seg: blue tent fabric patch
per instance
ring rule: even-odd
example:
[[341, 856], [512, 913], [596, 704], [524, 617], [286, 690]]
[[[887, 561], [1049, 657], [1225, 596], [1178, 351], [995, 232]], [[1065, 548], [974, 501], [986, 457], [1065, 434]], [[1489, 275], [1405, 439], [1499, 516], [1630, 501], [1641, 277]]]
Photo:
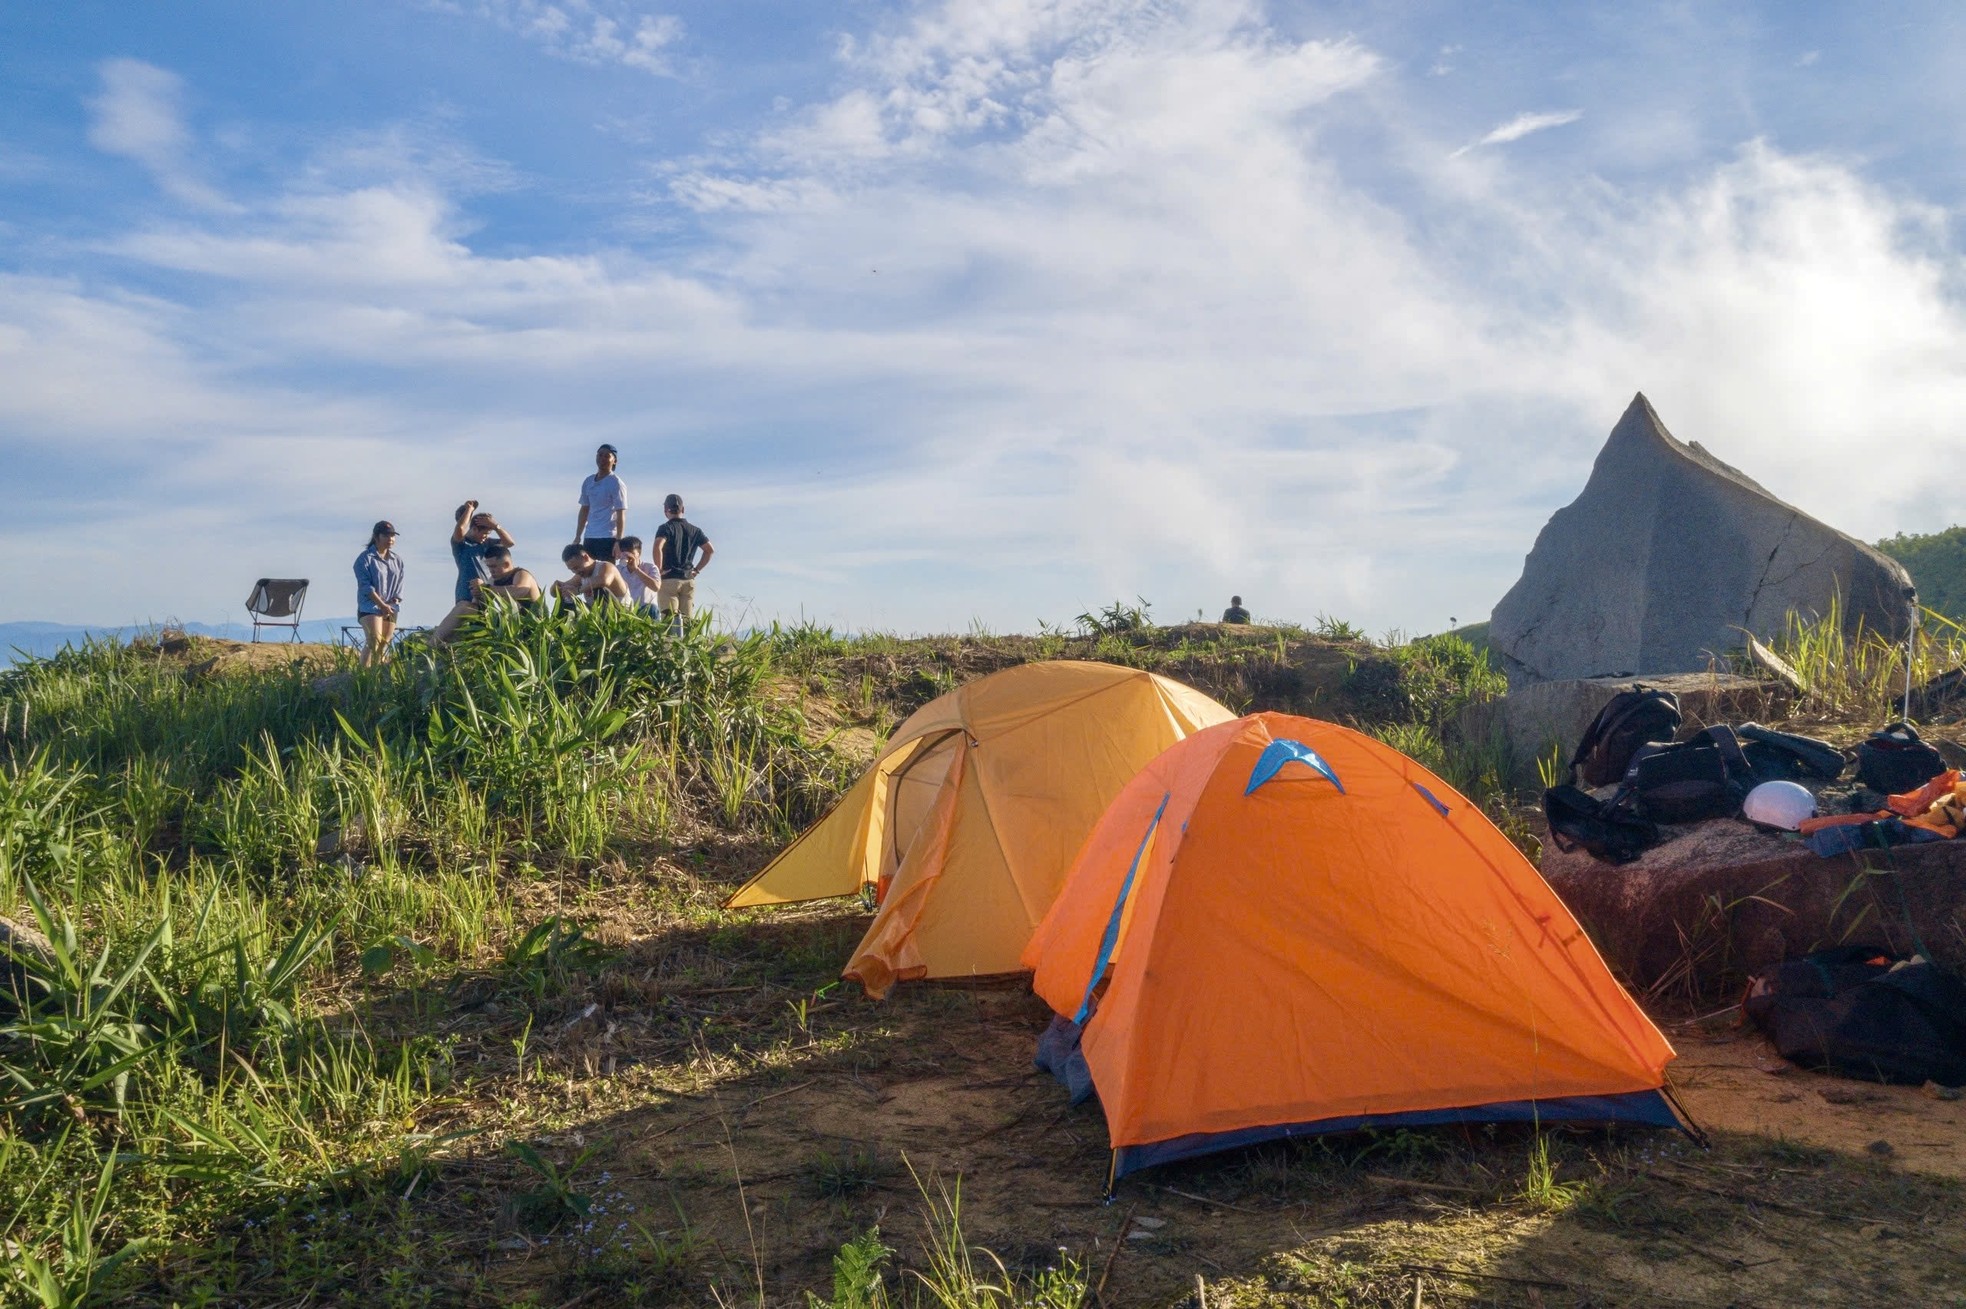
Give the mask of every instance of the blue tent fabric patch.
[[1251, 794], [1261, 786], [1275, 778], [1284, 765], [1294, 761], [1304, 763], [1333, 784], [1342, 795], [1346, 791], [1335, 772], [1317, 753], [1301, 742], [1288, 739], [1276, 739], [1264, 748], [1254, 767], [1244, 794]]
[[1124, 879], [1106, 926], [1081, 1005], [1073, 1018], [1074, 1023], [1083, 1024], [1091, 1017], [1094, 993], [1107, 968], [1116, 947], [1124, 910], [1142, 859], [1167, 807], [1171, 793], [1164, 793]]
[[1416, 782], [1411, 782], [1412, 787], [1443, 817], [1449, 816], [1450, 811], [1447, 805], [1440, 800], [1426, 787]]

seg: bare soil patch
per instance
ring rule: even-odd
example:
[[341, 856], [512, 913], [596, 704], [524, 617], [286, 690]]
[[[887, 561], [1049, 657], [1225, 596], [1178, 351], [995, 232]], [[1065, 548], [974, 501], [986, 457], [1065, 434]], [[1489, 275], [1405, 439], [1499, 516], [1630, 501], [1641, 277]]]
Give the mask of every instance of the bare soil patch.
[[[733, 924], [674, 927], [635, 938], [586, 992], [536, 1012], [535, 1096], [565, 1096], [559, 1127], [535, 1139], [542, 1153], [578, 1168], [607, 1211], [542, 1232], [515, 1221], [510, 1198], [529, 1178], [499, 1157], [451, 1165], [433, 1199], [450, 1210], [445, 1228], [485, 1234], [458, 1247], [502, 1300], [708, 1303], [713, 1285], [753, 1303], [794, 1305], [829, 1288], [831, 1259], [843, 1241], [878, 1225], [904, 1275], [924, 1257], [924, 1193], [958, 1192], [965, 1235], [1018, 1272], [1076, 1259], [1108, 1305], [1193, 1305], [1198, 1274], [1213, 1305], [1400, 1306], [1455, 1304], [1556, 1306], [1966, 1304], [1966, 1224], [1961, 1221], [1961, 1106], [1916, 1091], [1764, 1069], [1778, 1062], [1753, 1034], [1690, 1028], [1675, 1033], [1681, 1094], [1715, 1139], [1710, 1152], [1668, 1132], [1556, 1133], [1544, 1144], [1553, 1172], [1537, 1175], [1535, 1134], [1511, 1129], [1379, 1133], [1235, 1152], [1126, 1179], [1106, 1202], [1107, 1134], [1096, 1104], [1076, 1107], [1029, 1060], [1048, 1014], [1020, 981], [959, 986], [911, 984], [881, 1004], [828, 984], [866, 918], [840, 906], [819, 906]], [[614, 1228], [633, 1218], [657, 1243], [627, 1252]]]

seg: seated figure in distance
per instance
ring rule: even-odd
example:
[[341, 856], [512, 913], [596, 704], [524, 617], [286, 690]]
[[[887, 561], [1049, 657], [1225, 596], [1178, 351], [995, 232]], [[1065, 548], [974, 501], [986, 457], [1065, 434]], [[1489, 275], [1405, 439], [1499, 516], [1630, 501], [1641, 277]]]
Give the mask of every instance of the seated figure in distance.
[[611, 562], [595, 559], [584, 544], [574, 542], [562, 550], [562, 560], [570, 570], [570, 577], [554, 583], [554, 589], [564, 602], [592, 601], [604, 596], [626, 603], [630, 598], [629, 590], [618, 569]]
[[487, 577], [470, 579], [471, 597], [457, 602], [428, 636], [430, 645], [439, 646], [450, 640], [466, 615], [481, 612], [487, 604], [505, 603], [523, 607], [534, 605], [541, 599], [542, 591], [536, 579], [528, 570], [514, 566], [509, 546], [493, 543], [482, 551]]
[[1252, 620], [1249, 612], [1243, 605], [1242, 597], [1236, 595], [1231, 597], [1230, 606], [1224, 611], [1221, 622], [1225, 624], [1249, 624]]
[[642, 559], [643, 543], [639, 537], [625, 535], [616, 542], [614, 561], [630, 593], [631, 600], [636, 608], [652, 616], [656, 613], [662, 579], [659, 571]]

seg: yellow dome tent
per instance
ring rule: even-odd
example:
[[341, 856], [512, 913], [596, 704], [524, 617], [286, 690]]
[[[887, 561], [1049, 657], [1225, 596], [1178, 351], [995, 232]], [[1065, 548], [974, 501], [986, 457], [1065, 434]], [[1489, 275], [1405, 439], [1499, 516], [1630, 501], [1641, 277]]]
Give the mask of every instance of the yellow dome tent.
[[879, 759], [830, 812], [727, 900], [725, 908], [764, 906], [856, 894], [873, 886], [881, 908], [843, 973], [878, 998], [897, 980], [1015, 972], [1030, 934], [1049, 909], [1078, 848], [1113, 797], [1158, 753], [1198, 729], [1233, 719], [1232, 712], [1199, 691], [1145, 671], [1086, 661], [1054, 661], [1017, 666], [964, 685], [924, 706], [902, 724]]

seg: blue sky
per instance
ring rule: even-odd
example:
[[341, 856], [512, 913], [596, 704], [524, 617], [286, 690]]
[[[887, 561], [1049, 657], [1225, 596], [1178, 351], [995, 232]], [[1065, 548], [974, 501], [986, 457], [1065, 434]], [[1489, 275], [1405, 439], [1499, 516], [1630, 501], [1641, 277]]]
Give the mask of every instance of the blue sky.
[[808, 616], [849, 628], [1023, 630], [1137, 593], [1169, 620], [1245, 595], [1259, 616], [1426, 630], [1482, 616], [1513, 580], [1541, 522], [1582, 486], [1591, 456], [1634, 391], [1645, 390], [1671, 426], [1826, 520], [1866, 538], [1966, 520], [1958, 477], [1928, 473], [1966, 415], [1966, 272], [1959, 227], [1966, 128], [1966, 26], [1953, 6], [1663, 5], [1263, 4], [1245, 0], [943, 0], [901, 5], [607, 0], [347, 0], [332, 6], [0, 6], [0, 540], [10, 561], [0, 620], [230, 619], [257, 575], [314, 577], [314, 613], [352, 611], [351, 561], [375, 517], [405, 529], [412, 621], [434, 621], [449, 597], [448, 515], [467, 496], [485, 501], [521, 539], [521, 560], [549, 570], [597, 441], [620, 445], [634, 531], [649, 534], [662, 492], [680, 490], [720, 549], [704, 587], [733, 621]]

